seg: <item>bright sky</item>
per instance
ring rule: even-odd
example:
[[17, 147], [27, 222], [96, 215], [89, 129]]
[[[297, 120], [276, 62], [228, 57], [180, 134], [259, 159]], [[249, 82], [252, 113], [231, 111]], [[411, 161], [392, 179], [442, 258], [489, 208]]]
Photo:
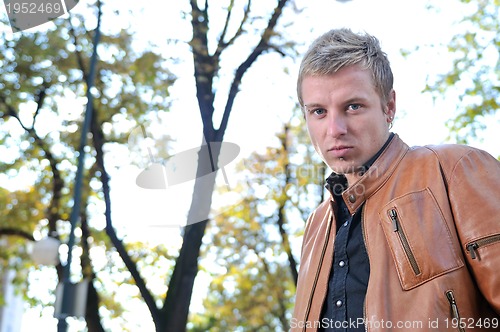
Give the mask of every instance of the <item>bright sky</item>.
[[[427, 75], [446, 72], [450, 65], [446, 49], [424, 47], [434, 43], [446, 44], [454, 33], [452, 22], [458, 20], [462, 11], [456, 9], [456, 0], [443, 0], [438, 3], [445, 9], [438, 13], [426, 10], [426, 1], [376, 0], [355, 0], [343, 3], [335, 1], [313, 0], [297, 0], [297, 8], [307, 7], [287, 30], [299, 43], [303, 43], [302, 50], [316, 37], [334, 27], [348, 27], [357, 31], [365, 31], [378, 37], [392, 64], [395, 77], [395, 88], [397, 95], [397, 115], [393, 131], [398, 133], [409, 145], [435, 144], [444, 142], [448, 134], [445, 123], [455, 112], [455, 100], [433, 102], [431, 96], [421, 92], [425, 86]], [[295, 79], [299, 61], [294, 61], [275, 55], [262, 57], [248, 73], [230, 119], [226, 140], [240, 145], [242, 150], [234, 164], [253, 151], [262, 150], [274, 141], [276, 132], [280, 130], [283, 122], [289, 119], [294, 101]], [[129, 151], [121, 150], [114, 152], [107, 161], [113, 181], [112, 185], [114, 220], [128, 234], [137, 234], [153, 239], [178, 234], [177, 220], [183, 220], [189, 204], [191, 183], [164, 191], [140, 189], [135, 184], [135, 177], [141, 169], [131, 165]], [[179, 152], [201, 145], [201, 135], [193, 135], [193, 131], [201, 133], [201, 123], [195, 99], [191, 74], [192, 70], [189, 60], [176, 70], [179, 80], [171, 93], [176, 97], [171, 113], [165, 114], [165, 127], [157, 128], [152, 124], [146, 129], [152, 132], [159, 130], [170, 133], [176, 141], [173, 147]], [[134, 17], [138, 21], [124, 21], [117, 24], [140, 24], [144, 40], [150, 39], [160, 45], [172, 29], [178, 29], [179, 17], [177, 10], [159, 10], [159, 1], [152, 1], [142, 15], [138, 11]], [[28, 312], [22, 326], [22, 331], [44, 330], [55, 330], [55, 321], [48, 313], [39, 318]], [[484, 134], [484, 143], [473, 143], [496, 156], [500, 155], [500, 147], [494, 144], [493, 133], [500, 131], [498, 116], [490, 122], [488, 130]], [[401, 57], [400, 48], [412, 49], [417, 45], [422, 46], [418, 52], [407, 58]], [[208, 285], [197, 283], [193, 300], [194, 305], [201, 305], [201, 298], [195, 296]], [[283, 65], [287, 65], [292, 73], [289, 77], [282, 72]], [[172, 227], [154, 227], [164, 225], [167, 214]], [[184, 31], [183, 39], [189, 39], [189, 31]], [[180, 5], [184, 2], [177, 1], [169, 3]], [[147, 158], [146, 154], [132, 158]], [[170, 236], [174, 243], [178, 236]], [[152, 326], [142, 326], [148, 330]]]

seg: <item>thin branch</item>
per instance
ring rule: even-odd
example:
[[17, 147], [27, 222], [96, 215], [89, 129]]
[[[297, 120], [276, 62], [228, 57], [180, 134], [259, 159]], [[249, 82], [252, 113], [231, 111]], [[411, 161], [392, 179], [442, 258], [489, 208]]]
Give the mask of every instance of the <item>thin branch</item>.
[[14, 228], [0, 228], [0, 236], [4, 235], [7, 236], [18, 236], [28, 240], [34, 242], [35, 240], [32, 234], [23, 230], [18, 229]]
[[37, 117], [42, 108], [46, 95], [46, 91], [48, 88], [48, 87], [45, 81], [42, 85], [42, 89], [41, 89], [36, 97], [37, 108], [33, 116], [33, 119], [32, 128], [34, 128], [36, 120]]
[[270, 19], [266, 28], [262, 33], [260, 41], [248, 57], [237, 69], [230, 88], [228, 97], [223, 115], [219, 129], [217, 130], [216, 141], [222, 141], [224, 135], [235, 98], [239, 90], [242, 78], [245, 73], [261, 54], [269, 48], [269, 41], [273, 34], [279, 17], [281, 16], [282, 11], [288, 0], [279, 0], [277, 5]]
[[[147, 289], [145, 282], [138, 271], [137, 266], [128, 253], [121, 239], [119, 239], [113, 226], [111, 215], [111, 209], [110, 186], [109, 187], [110, 178], [104, 164], [104, 151], [103, 147], [105, 143], [104, 134], [98, 120], [98, 110], [95, 106], [91, 104], [93, 111], [90, 124], [90, 132], [92, 133], [93, 143], [96, 153], [96, 160], [97, 166], [100, 172], [100, 179], [103, 187], [102, 191], [104, 196], [105, 207], [106, 233], [122, 259], [125, 265], [131, 274], [143, 297], [145, 302], [148, 307], [155, 322], [159, 320], [158, 313], [158, 309], [156, 305], [155, 300], [151, 294]], [[99, 33], [102, 10], [101, 2], [99, 0], [98, 11], [98, 24], [95, 33]], [[92, 83], [90, 79], [92, 75], [88, 74], [89, 80], [86, 79], [87, 89], [90, 89]], [[85, 78], [86, 75], [82, 62], [81, 69]], [[89, 103], [93, 100], [89, 98]]]
[[207, 27], [208, 25], [209, 20], [208, 11], [208, 0], [205, 0], [205, 4], [203, 12], [203, 14]]
[[[52, 195], [51, 200], [47, 209], [47, 218], [49, 222], [49, 233], [56, 233], [56, 223], [60, 218], [60, 208], [61, 204], [62, 190], [64, 187], [64, 181], [58, 167], [59, 161], [51, 151], [50, 148], [42, 138], [35, 131], [34, 127], [30, 128], [26, 127], [19, 118], [18, 111], [11, 105], [7, 103], [6, 98], [2, 95], [0, 95], [0, 102], [6, 107], [8, 111], [7, 115], [11, 116], [17, 120], [20, 125], [27, 133], [27, 134], [33, 138], [35, 143], [44, 153], [44, 158], [49, 161], [50, 167], [52, 174], [53, 181]], [[36, 115], [42, 107], [45, 96], [46, 89], [43, 89], [38, 98]], [[35, 124], [35, 118], [32, 123]]]
[[77, 37], [75, 29], [72, 23], [71, 24], [71, 19], [68, 20], [70, 27], [70, 32], [73, 38], [73, 43], [75, 47], [75, 52], [77, 60], [78, 65], [82, 73], [84, 81], [88, 83], [88, 77], [83, 58], [81, 51], [78, 50], [78, 37]]
[[281, 138], [282, 150], [285, 165], [285, 179], [281, 194], [278, 211], [278, 218], [277, 222], [279, 231], [282, 239], [282, 243], [284, 250], [287, 255], [290, 269], [295, 285], [297, 285], [298, 279], [297, 263], [294, 257], [292, 252], [290, 243], [289, 238], [284, 226], [286, 222], [286, 217], [285, 206], [286, 202], [290, 200], [287, 191], [288, 185], [291, 181], [291, 172], [289, 158], [289, 144], [288, 140], [289, 130], [290, 129], [288, 125], [285, 125], [284, 129], [284, 133]]
[[273, 44], [269, 44], [269, 48], [273, 50], [282, 56], [285, 57], [287, 56], [285, 52], [280, 49], [279, 47]]
[[197, 4], [197, 1], [195, 0], [191, 0], [190, 3], [191, 6], [193, 10], [198, 11], [196, 12], [200, 12], [200, 10]]
[[231, 8], [233, 4], [232, 0], [231, 5], [228, 9], [228, 13], [225, 24], [224, 29], [219, 41], [217, 49], [214, 55], [218, 58], [223, 51], [229, 46], [233, 44], [238, 37], [241, 36], [244, 30], [243, 28], [245, 24], [249, 18], [249, 14], [251, 10], [251, 0], [248, 0], [248, 2], [244, 12], [244, 15], [236, 32], [230, 40], [226, 42], [224, 42], [226, 31], [229, 24], [230, 17], [231, 13]]
[[223, 48], [227, 45], [224, 42], [224, 41], [227, 31], [229, 23], [231, 17], [232, 9], [234, 5], [234, 0], [231, 0], [229, 5], [227, 9], [227, 13], [223, 29], [219, 38], [216, 54], [218, 50]]
[[38, 138], [34, 130], [36, 119], [40, 112], [43, 107], [43, 105], [46, 95], [46, 91], [48, 87], [46, 82], [42, 83], [42, 87], [38, 93], [35, 97], [35, 100], [37, 104], [37, 107], [34, 113], [33, 118], [32, 125], [29, 129], [20, 119], [18, 111], [7, 102], [6, 97], [0, 94], [0, 102], [6, 107], [8, 112], [3, 114], [2, 118], [3, 117], [11, 116], [16, 119], [24, 130], [34, 136], [35, 139]]
[[20, 118], [16, 109], [9, 104], [6, 99], [3, 95], [0, 95], [0, 101], [5, 107], [7, 109], [7, 113], [4, 113], [3, 116], [5, 118], [8, 116], [10, 116], [16, 119], [24, 130], [28, 132], [30, 132], [31, 128], [26, 127], [20, 119]]
[[111, 215], [111, 207], [110, 188], [109, 184], [110, 178], [104, 164], [104, 151], [103, 147], [105, 142], [104, 135], [101, 127], [97, 121], [98, 110], [94, 108], [94, 116], [92, 118], [92, 122], [91, 131], [93, 139], [94, 147], [96, 151], [96, 161], [100, 174], [100, 179], [103, 187], [102, 191], [104, 195], [105, 205], [106, 232], [112, 243], [117, 250], [120, 256], [133, 278], [144, 300], [150, 311], [154, 321], [158, 321], [158, 308], [156, 305], [155, 300], [147, 288], [146, 283], [138, 271], [137, 266], [128, 253], [121, 239], [119, 239], [113, 226]]

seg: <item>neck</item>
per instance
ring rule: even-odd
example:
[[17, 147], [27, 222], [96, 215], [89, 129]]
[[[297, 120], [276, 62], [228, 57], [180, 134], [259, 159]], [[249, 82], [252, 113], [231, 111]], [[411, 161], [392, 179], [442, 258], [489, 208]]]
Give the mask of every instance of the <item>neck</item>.
[[364, 172], [351, 172], [353, 173], [344, 174], [347, 180], [348, 186], [349, 187], [356, 182], [362, 177], [363, 173]]

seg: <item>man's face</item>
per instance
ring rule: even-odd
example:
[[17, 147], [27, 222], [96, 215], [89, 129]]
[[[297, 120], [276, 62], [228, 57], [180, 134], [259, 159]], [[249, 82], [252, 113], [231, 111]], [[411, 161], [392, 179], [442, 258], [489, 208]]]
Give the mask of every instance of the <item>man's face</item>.
[[306, 76], [302, 83], [302, 98], [305, 108], [305, 117], [307, 126], [312, 143], [318, 153], [327, 165], [335, 172], [339, 174], [345, 174], [349, 182], [355, 179], [357, 171], [372, 157], [376, 154], [389, 137], [389, 124], [395, 115], [395, 94], [393, 90], [383, 109], [382, 102], [372, 83], [371, 73], [357, 66], [350, 66], [340, 70], [333, 75], [321, 76]]

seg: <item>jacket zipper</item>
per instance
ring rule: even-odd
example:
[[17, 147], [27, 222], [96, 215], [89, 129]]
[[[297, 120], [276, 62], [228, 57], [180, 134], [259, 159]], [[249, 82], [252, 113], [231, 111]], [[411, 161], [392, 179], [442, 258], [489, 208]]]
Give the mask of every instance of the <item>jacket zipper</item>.
[[462, 321], [461, 323], [460, 315], [458, 310], [458, 306], [455, 299], [454, 294], [452, 290], [448, 290], [445, 294], [450, 304], [452, 312], [453, 319], [456, 320], [458, 327], [458, 331], [463, 332], [465, 332], [465, 330], [461, 325]]
[[398, 215], [396, 209], [393, 208], [388, 211], [390, 219], [391, 219], [394, 232], [397, 232], [404, 251], [409, 260], [411, 266], [416, 276], [421, 273], [415, 257], [412, 251], [406, 236], [402, 229], [401, 229], [399, 220]]
[[500, 234], [496, 234], [496, 235], [489, 236], [470, 243], [466, 245], [466, 249], [470, 254], [472, 259], [474, 259], [478, 258], [477, 251], [480, 247], [488, 245], [500, 241]]
[[[313, 297], [317, 283], [319, 277], [320, 271], [325, 254], [327, 246], [328, 246], [329, 239], [332, 226], [333, 214], [333, 206], [331, 206], [332, 211], [329, 217], [327, 228], [326, 237], [326, 239], [323, 245], [320, 258], [319, 265], [319, 266], [316, 272], [312, 288], [306, 309], [305, 316], [303, 321], [306, 322], [310, 312]], [[306, 329], [306, 323], [304, 327], [303, 326], [303, 331], [307, 330]]]

